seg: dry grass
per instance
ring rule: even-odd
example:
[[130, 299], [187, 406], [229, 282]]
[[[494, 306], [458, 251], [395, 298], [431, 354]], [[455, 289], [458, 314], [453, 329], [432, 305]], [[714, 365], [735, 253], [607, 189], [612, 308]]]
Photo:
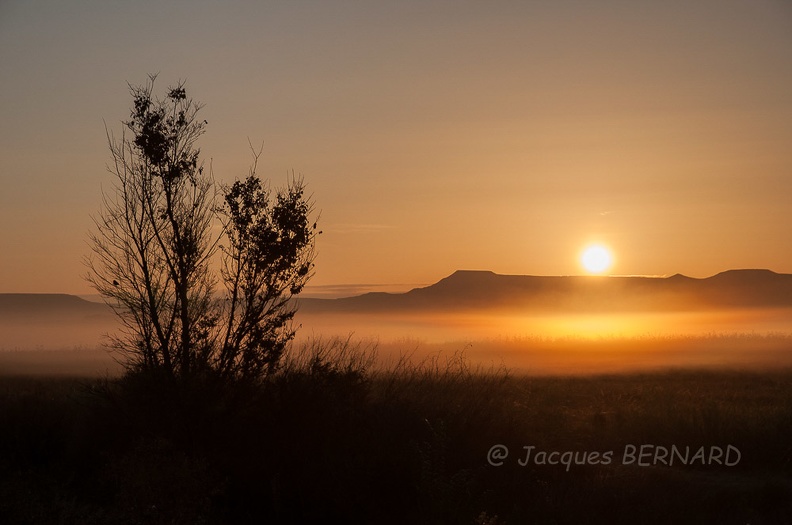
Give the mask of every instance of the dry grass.
[[[461, 523], [789, 523], [792, 517], [792, 369], [770, 371], [693, 369], [623, 374], [526, 376], [496, 364], [478, 364], [461, 353], [396, 354], [393, 360], [373, 341], [340, 338], [316, 340], [287, 356], [281, 371], [258, 389], [189, 406], [165, 403], [113, 380], [0, 378], [0, 523]], [[688, 447], [735, 446], [743, 455], [733, 467], [714, 464], [636, 466], [623, 464], [621, 453], [627, 444]], [[548, 452], [613, 451], [613, 463], [606, 465], [517, 464], [525, 446]], [[500, 468], [487, 463], [487, 453], [495, 443], [507, 446], [511, 454]]]

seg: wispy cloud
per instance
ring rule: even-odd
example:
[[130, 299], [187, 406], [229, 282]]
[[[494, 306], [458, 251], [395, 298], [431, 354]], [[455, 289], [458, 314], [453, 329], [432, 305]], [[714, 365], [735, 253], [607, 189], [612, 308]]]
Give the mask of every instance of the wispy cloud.
[[350, 297], [372, 292], [403, 293], [418, 287], [426, 286], [426, 284], [342, 284], [338, 285], [318, 285], [314, 286], [310, 285], [306, 286], [301, 296], [305, 298], [331, 298]]

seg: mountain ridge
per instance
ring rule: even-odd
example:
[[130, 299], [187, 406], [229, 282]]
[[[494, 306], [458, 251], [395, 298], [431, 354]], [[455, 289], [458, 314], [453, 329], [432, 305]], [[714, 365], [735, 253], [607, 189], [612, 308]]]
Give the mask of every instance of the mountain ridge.
[[792, 274], [783, 274], [764, 269], [735, 269], [722, 272], [706, 278], [695, 278], [677, 274], [666, 277], [632, 276], [554, 276], [504, 275], [485, 270], [459, 270], [433, 284], [398, 294], [378, 292], [337, 299], [299, 299], [300, 308], [308, 312], [356, 312], [398, 310], [447, 310], [504, 309], [567, 311], [662, 311], [694, 309], [748, 307], [792, 307]]
[[[526, 311], [661, 311], [751, 307], [792, 307], [792, 274], [779, 273], [766, 269], [732, 269], [701, 279], [678, 274], [662, 277], [640, 276], [546, 276], [498, 274], [488, 270], [458, 270], [431, 285], [414, 288], [406, 292], [370, 292], [345, 298], [296, 298], [296, 305], [305, 313], [354, 313], [400, 311], [444, 311], [504, 309]], [[113, 315], [109, 306], [66, 294], [44, 294], [0, 293], [0, 321], [13, 322], [33, 316], [53, 316], [64, 320]]]

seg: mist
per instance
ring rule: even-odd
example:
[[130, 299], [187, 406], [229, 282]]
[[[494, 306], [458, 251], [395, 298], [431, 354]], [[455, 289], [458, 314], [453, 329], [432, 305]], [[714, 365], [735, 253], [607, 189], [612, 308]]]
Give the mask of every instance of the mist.
[[[675, 368], [763, 368], [792, 367], [792, 308], [770, 307], [653, 312], [547, 313], [534, 311], [519, 313], [513, 309], [449, 311], [438, 309], [417, 312], [395, 311], [366, 313], [298, 311], [294, 319], [297, 335], [293, 343], [293, 351], [317, 338], [350, 337], [376, 349], [378, 366], [387, 367], [405, 357], [415, 362], [463, 357], [474, 367], [504, 367], [521, 374], [581, 374], [616, 373]], [[117, 375], [122, 369], [117, 356], [108, 350], [109, 335], [118, 331], [121, 325], [109, 310], [97, 310], [92, 302], [90, 314], [81, 315], [52, 311], [0, 317], [0, 374], [89, 375]]]
[[523, 315], [488, 312], [400, 314], [379, 315], [353, 314], [298, 314], [295, 321], [301, 324], [297, 344], [318, 337], [351, 337], [376, 343], [380, 359], [385, 366], [407, 356], [414, 361], [462, 356], [473, 366], [507, 368], [517, 373], [536, 374], [577, 374], [622, 373], [674, 368], [720, 368], [761, 369], [792, 366], [792, 308], [765, 308], [761, 309], [718, 310], [689, 312]]

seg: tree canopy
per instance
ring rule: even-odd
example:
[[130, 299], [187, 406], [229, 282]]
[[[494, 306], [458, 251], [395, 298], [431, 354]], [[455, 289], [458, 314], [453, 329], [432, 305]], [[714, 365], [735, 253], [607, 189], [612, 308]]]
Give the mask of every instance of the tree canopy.
[[216, 183], [210, 170], [205, 170], [196, 144], [208, 124], [198, 116], [202, 106], [189, 98], [183, 82], [167, 89], [164, 98], [154, 96], [155, 75], [143, 86], [130, 86], [133, 104], [120, 138], [107, 133], [112, 160], [108, 169], [115, 179], [111, 189], [103, 192], [103, 202], [90, 237], [91, 254], [86, 258], [89, 282], [111, 305], [123, 323], [123, 329], [112, 338], [112, 346], [123, 354], [128, 370], [159, 376], [172, 383], [209, 376], [226, 380], [263, 378], [275, 369], [286, 346], [296, 333], [291, 323], [296, 310], [292, 297], [299, 294], [312, 275], [317, 231], [311, 198], [306, 196], [303, 178], [292, 176], [286, 187], [273, 189], [255, 173], [260, 152], [255, 152], [248, 176], [225, 187]]

